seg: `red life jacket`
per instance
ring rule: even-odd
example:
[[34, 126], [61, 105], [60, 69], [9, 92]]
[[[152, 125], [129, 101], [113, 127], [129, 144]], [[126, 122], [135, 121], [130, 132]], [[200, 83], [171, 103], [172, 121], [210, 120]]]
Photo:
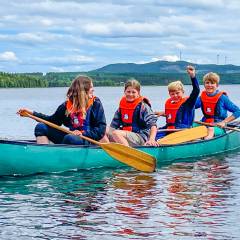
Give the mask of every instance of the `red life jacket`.
[[131, 131], [133, 130], [133, 124], [134, 120], [133, 118], [134, 112], [136, 108], [140, 103], [144, 101], [150, 105], [150, 104], [147, 98], [141, 96], [133, 101], [134, 102], [130, 102], [126, 101], [126, 97], [125, 96], [120, 100], [119, 109], [121, 116], [122, 124], [123, 122], [122, 130]]
[[201, 98], [202, 106], [202, 111], [204, 115], [205, 119], [205, 122], [209, 123], [213, 123], [214, 121], [215, 112], [217, 104], [217, 103], [219, 99], [222, 95], [223, 94], [227, 95], [226, 94], [225, 92], [220, 92], [213, 96], [208, 96], [206, 91], [203, 91], [200, 97]]
[[177, 112], [181, 105], [186, 101], [188, 97], [184, 97], [178, 102], [173, 102], [171, 98], [168, 99], [165, 103], [165, 110], [166, 118], [167, 128], [170, 129], [175, 129], [175, 123]]
[[72, 126], [72, 130], [75, 129], [77, 129], [83, 132], [87, 128], [89, 124], [89, 120], [88, 118], [89, 114], [88, 113], [90, 109], [93, 104], [96, 97], [94, 95], [94, 97], [89, 99], [88, 102], [88, 104], [86, 110], [86, 116], [84, 119], [83, 112], [80, 110], [73, 109], [73, 105], [71, 101], [69, 100], [67, 100], [66, 105], [67, 113], [69, 114], [71, 121]]

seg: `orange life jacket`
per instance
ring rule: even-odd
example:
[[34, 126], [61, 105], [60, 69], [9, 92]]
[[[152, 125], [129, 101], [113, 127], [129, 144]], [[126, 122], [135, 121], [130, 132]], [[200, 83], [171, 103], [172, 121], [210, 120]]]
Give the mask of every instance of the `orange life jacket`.
[[147, 98], [141, 96], [133, 101], [134, 102], [130, 102], [126, 101], [126, 97], [125, 96], [120, 100], [119, 109], [120, 113], [123, 126], [122, 125], [122, 130], [131, 131], [133, 131], [133, 127], [134, 123], [135, 122], [133, 118], [134, 112], [137, 107], [140, 103], [144, 101], [150, 105], [150, 104]]
[[173, 102], [171, 98], [168, 99], [165, 103], [165, 111], [167, 127], [169, 129], [175, 129], [175, 123], [176, 117], [178, 110], [182, 104], [186, 101], [188, 97], [184, 97], [178, 102]]
[[96, 97], [94, 95], [94, 97], [89, 99], [88, 102], [88, 104], [86, 110], [86, 117], [84, 117], [83, 112], [80, 110], [73, 109], [73, 105], [71, 101], [68, 99], [66, 103], [67, 114], [69, 114], [71, 120], [72, 128], [69, 129], [73, 130], [77, 129], [83, 132], [89, 127], [89, 113], [90, 109], [93, 104]]
[[202, 111], [204, 115], [205, 119], [205, 122], [209, 123], [213, 123], [214, 121], [215, 112], [217, 104], [217, 103], [222, 95], [223, 94], [227, 95], [226, 94], [225, 92], [218, 92], [216, 95], [212, 96], [208, 96], [206, 91], [203, 91], [200, 96], [202, 104]]

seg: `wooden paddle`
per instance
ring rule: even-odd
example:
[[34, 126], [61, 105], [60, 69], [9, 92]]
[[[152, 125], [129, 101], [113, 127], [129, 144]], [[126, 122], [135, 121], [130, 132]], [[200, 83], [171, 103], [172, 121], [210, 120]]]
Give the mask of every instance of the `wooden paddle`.
[[[101, 143], [88, 137], [82, 135], [78, 135], [79, 137], [99, 146], [105, 151], [113, 158], [134, 168], [141, 171], [148, 172], [153, 172], [155, 171], [156, 163], [156, 158], [151, 155], [144, 152], [124, 145], [117, 143]], [[45, 120], [37, 117], [25, 111], [21, 113], [21, 116], [23, 116], [31, 118], [39, 122], [41, 122], [51, 127], [59, 130], [64, 132], [68, 134], [74, 134], [69, 130], [67, 129]]]
[[162, 145], [169, 145], [182, 143], [198, 139], [202, 138], [208, 135], [208, 131], [206, 127], [204, 126], [198, 126], [200, 127], [195, 127], [172, 133], [164, 137], [159, 139], [157, 142]]
[[181, 129], [158, 129], [157, 132], [176, 132], [181, 131], [187, 129], [185, 128]]
[[240, 121], [238, 120], [234, 120], [234, 121], [227, 123], [228, 128], [229, 127], [238, 128], [239, 130], [240, 125]]
[[226, 129], [235, 131], [239, 131], [240, 133], [240, 129], [232, 127], [227, 126], [221, 127], [215, 124], [202, 122], [200, 121], [194, 121], [195, 123], [200, 124], [206, 126], [213, 127], [217, 127]]

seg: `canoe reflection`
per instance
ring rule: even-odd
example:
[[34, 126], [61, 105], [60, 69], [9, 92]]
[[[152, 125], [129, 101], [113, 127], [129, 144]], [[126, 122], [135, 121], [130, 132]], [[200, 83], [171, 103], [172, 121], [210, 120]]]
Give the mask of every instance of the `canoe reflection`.
[[[169, 168], [171, 171], [173, 176], [169, 182], [168, 191], [169, 193], [166, 201], [166, 205], [168, 209], [167, 214], [173, 220], [166, 223], [166, 227], [177, 229], [177, 227], [187, 223], [195, 224], [199, 222], [204, 225], [214, 225], [218, 224], [217, 219], [217, 215], [221, 215], [223, 213], [226, 202], [230, 196], [226, 193], [231, 187], [231, 172], [227, 163], [216, 159], [212, 159], [208, 162], [198, 162], [194, 164], [188, 164], [174, 165]], [[172, 234], [179, 235], [188, 235], [188, 231], [179, 231], [179, 229]], [[201, 232], [200, 236], [207, 236], [207, 232]], [[187, 170], [189, 174], [186, 174]]]

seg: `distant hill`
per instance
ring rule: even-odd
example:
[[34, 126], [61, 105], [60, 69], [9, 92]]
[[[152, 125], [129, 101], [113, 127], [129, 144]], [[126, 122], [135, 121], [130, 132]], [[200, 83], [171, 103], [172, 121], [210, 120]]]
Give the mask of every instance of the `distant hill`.
[[90, 72], [103, 73], [157, 73], [185, 73], [185, 70], [187, 65], [191, 65], [195, 66], [199, 74], [200, 73], [204, 73], [212, 71], [212, 72], [223, 73], [240, 73], [240, 66], [231, 65], [231, 64], [226, 65], [206, 64], [197, 64], [184, 61], [169, 62], [167, 61], [154, 61], [156, 62], [152, 62], [143, 64], [128, 63], [124, 63], [110, 64], [98, 69], [92, 71]]
[[32, 73], [19, 73], [13, 74], [0, 72], [0, 88], [21, 87], [68, 87], [76, 76], [80, 74], [90, 76], [94, 82], [94, 86], [122, 86], [128, 79], [133, 78], [137, 79], [142, 85], [167, 85], [173, 81], [180, 80], [185, 84], [190, 84], [189, 78], [185, 70], [187, 65], [194, 65], [197, 70], [197, 76], [200, 82], [206, 72], [212, 71], [213, 72], [217, 72], [220, 76], [221, 84], [240, 84], [240, 66], [230, 65], [200, 64], [196, 64], [183, 61], [172, 62], [162, 61], [150, 62], [152, 63], [140, 64], [129, 63], [123, 64], [111, 64], [95, 70], [87, 72], [51, 72], [44, 74], [40, 72]]

